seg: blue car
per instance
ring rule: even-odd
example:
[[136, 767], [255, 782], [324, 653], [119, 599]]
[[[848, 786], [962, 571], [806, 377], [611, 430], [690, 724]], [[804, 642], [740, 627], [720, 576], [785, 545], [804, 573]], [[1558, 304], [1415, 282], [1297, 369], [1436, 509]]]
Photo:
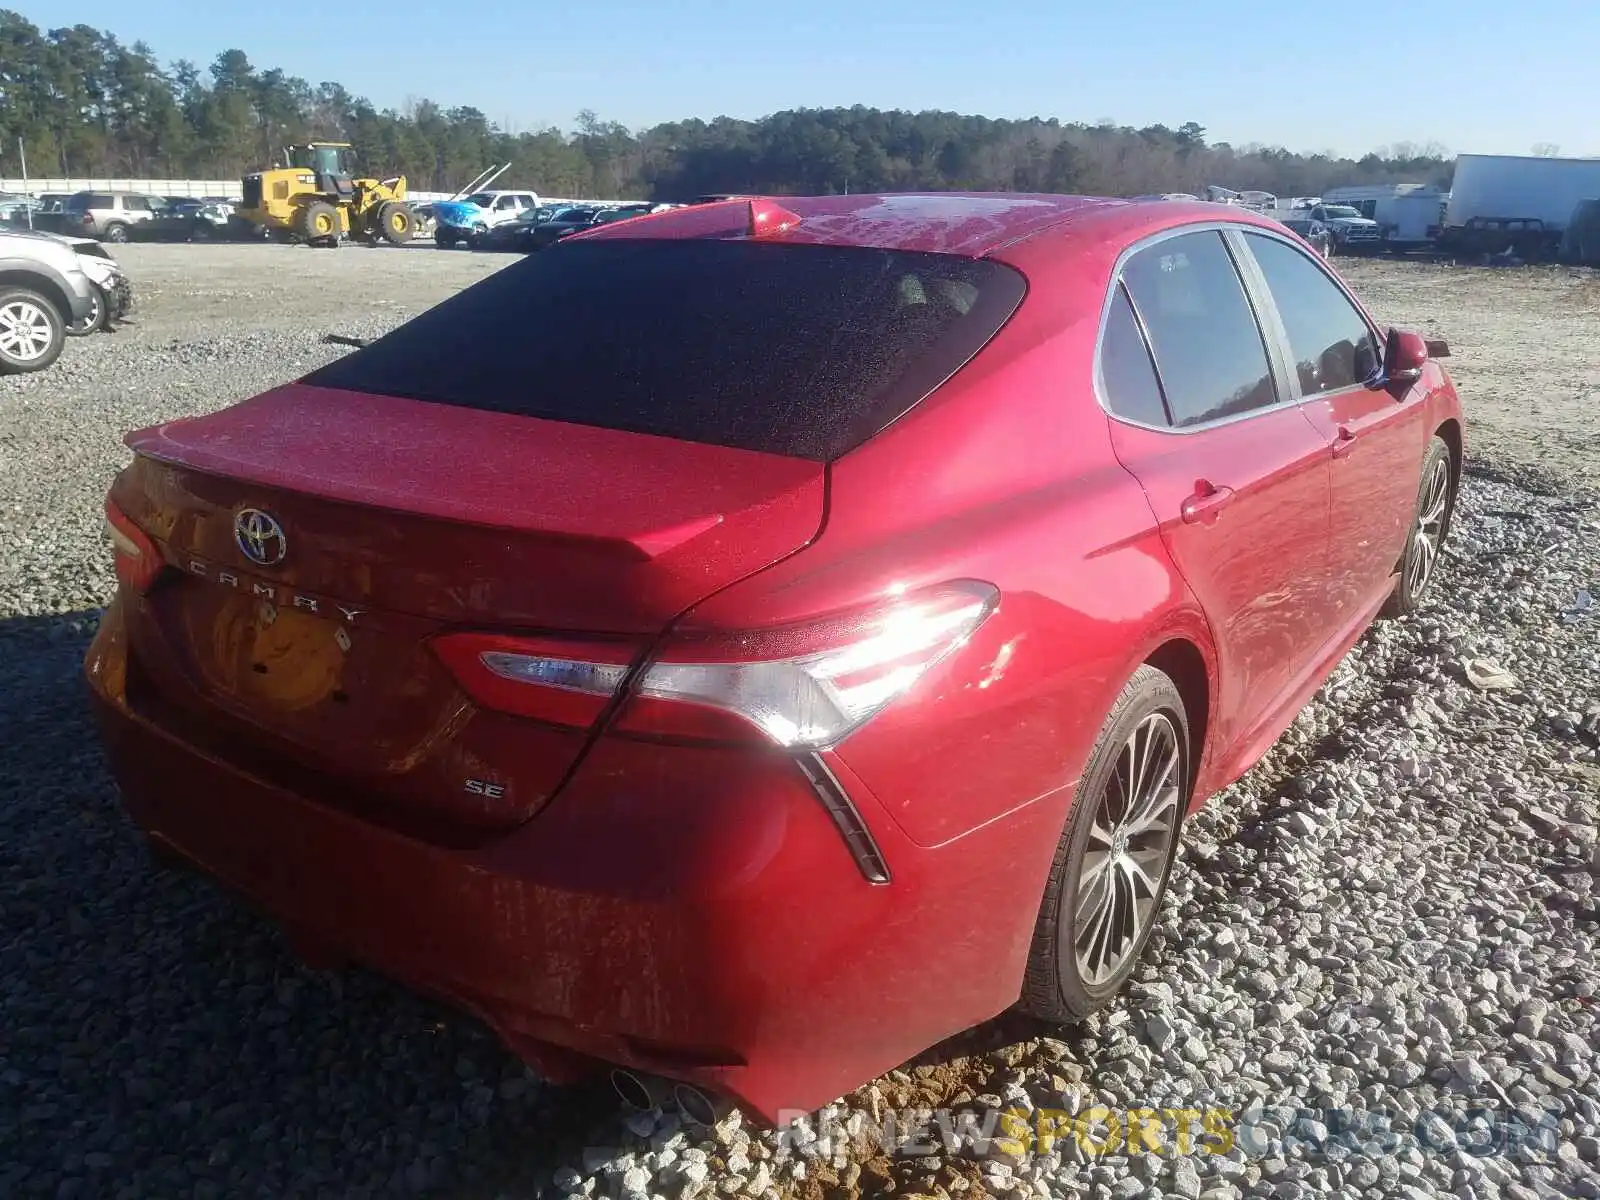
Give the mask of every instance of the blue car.
[[432, 206], [435, 223], [435, 241], [439, 246], [448, 248], [462, 242], [471, 244], [493, 227], [513, 221], [537, 209], [540, 200], [535, 193], [523, 191], [483, 191], [454, 201], [438, 202]]

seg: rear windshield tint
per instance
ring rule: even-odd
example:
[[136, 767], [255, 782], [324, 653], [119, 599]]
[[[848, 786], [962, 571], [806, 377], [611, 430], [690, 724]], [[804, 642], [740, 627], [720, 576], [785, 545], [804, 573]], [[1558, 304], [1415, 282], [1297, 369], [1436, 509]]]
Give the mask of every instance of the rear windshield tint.
[[641, 239], [568, 242], [537, 253], [472, 286], [371, 344], [305, 377], [309, 384], [639, 432], [824, 461], [843, 455], [904, 414], [982, 347], [1013, 312], [1026, 292], [1022, 275], [999, 263], [942, 255], [850, 247], [801, 246], [739, 241]]

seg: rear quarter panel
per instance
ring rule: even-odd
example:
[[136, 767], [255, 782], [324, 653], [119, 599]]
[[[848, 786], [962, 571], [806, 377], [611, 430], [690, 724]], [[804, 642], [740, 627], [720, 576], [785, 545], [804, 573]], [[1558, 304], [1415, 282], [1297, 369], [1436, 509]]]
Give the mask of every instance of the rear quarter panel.
[[[1172, 635], [1210, 647], [1204, 620], [1161, 546], [1144, 492], [1112, 455], [1106, 421], [1092, 394], [1090, 363], [1113, 252], [1080, 262], [1043, 264], [1020, 311], [968, 368], [901, 421], [831, 467], [828, 522], [813, 546], [698, 606], [684, 622], [689, 629], [733, 629], [783, 623], [947, 580], [970, 577], [995, 583], [1003, 593], [998, 609], [968, 643], [839, 747], [837, 753], [914, 843], [937, 847], [1036, 801], [1059, 806], [1056, 829], [1112, 700], [1142, 659]], [[1029, 868], [1019, 887], [1041, 886], [1049, 855]]]

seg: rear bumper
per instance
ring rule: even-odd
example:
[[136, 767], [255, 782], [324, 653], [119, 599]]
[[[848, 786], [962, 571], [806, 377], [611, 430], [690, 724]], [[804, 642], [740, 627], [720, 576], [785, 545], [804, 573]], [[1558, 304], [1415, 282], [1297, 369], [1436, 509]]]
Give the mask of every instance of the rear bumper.
[[895, 874], [892, 885], [868, 884], [809, 784], [789, 759], [740, 751], [601, 739], [563, 791], [536, 818], [484, 847], [456, 851], [413, 839], [265, 782], [196, 749], [133, 709], [126, 691], [128, 655], [120, 601], [109, 609], [84, 665], [98, 720], [127, 809], [149, 836], [255, 900], [313, 945], [326, 946], [475, 1013], [548, 1078], [565, 1081], [609, 1062], [718, 1089], [753, 1114], [775, 1122], [787, 1110], [811, 1111], [948, 1036], [1005, 1010], [1017, 997], [1042, 886], [1069, 798], [1058, 791], [937, 850], [914, 846], [847, 772], [834, 763]]

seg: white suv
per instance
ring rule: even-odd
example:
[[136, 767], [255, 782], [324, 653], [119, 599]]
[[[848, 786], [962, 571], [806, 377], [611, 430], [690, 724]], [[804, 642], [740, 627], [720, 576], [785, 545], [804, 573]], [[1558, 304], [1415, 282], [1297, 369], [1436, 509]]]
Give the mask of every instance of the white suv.
[[46, 233], [4, 229], [0, 234], [0, 374], [42, 371], [57, 359], [68, 334], [87, 333], [103, 326], [110, 317], [123, 315], [132, 295], [118, 266], [95, 245], [91, 254], [69, 240]]

